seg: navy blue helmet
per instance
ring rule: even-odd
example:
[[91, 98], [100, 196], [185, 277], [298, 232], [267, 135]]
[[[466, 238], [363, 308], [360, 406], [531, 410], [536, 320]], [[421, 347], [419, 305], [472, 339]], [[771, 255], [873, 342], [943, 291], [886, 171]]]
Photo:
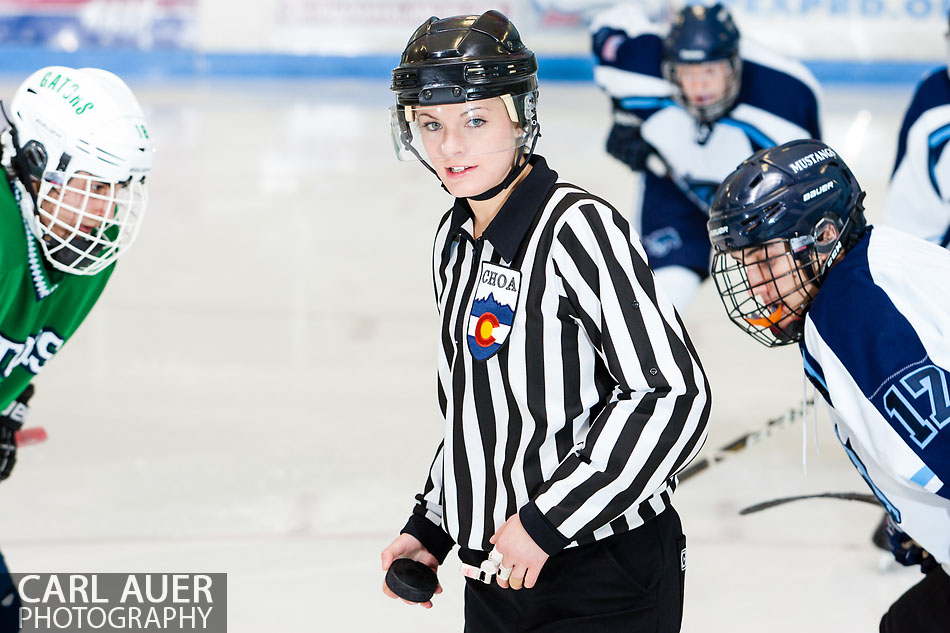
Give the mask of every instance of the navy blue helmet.
[[850, 246], [849, 240], [862, 234], [866, 224], [861, 203], [863, 193], [852, 172], [834, 150], [818, 140], [795, 140], [776, 147], [761, 150], [746, 160], [720, 184], [710, 206], [708, 228], [712, 244], [717, 251], [726, 252], [760, 244], [775, 239], [788, 239], [806, 236], [816, 237], [815, 232], [823, 220], [832, 220], [842, 232], [841, 239], [845, 246]]
[[730, 59], [738, 55], [740, 34], [728, 10], [722, 4], [718, 3], [712, 6], [690, 5], [683, 8], [677, 15], [663, 44], [664, 60], [685, 63], [696, 63]]
[[[738, 96], [741, 85], [741, 59], [739, 55], [740, 34], [728, 10], [719, 3], [711, 6], [687, 5], [675, 17], [669, 32], [663, 42], [663, 72], [665, 77], [680, 89], [676, 97], [678, 102], [700, 120], [706, 122], [715, 121], [730, 110]], [[706, 63], [718, 61], [727, 62], [732, 71], [725, 96], [713, 104], [697, 105], [689, 103], [682, 94], [681, 85], [676, 72], [680, 65]]]
[[863, 205], [864, 194], [850, 169], [833, 149], [818, 140], [795, 140], [776, 147], [761, 150], [745, 161], [721, 183], [710, 206], [707, 226], [714, 253], [712, 274], [731, 320], [768, 347], [801, 340], [804, 316], [811, 304], [824, 277], [839, 255], [857, 243], [867, 228]]

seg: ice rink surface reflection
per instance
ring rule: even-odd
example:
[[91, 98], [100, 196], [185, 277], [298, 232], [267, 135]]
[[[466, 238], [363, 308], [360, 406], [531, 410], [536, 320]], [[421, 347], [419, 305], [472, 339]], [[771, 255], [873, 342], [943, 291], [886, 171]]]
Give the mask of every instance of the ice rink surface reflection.
[[[14, 476], [0, 486], [0, 548], [16, 572], [228, 572], [230, 631], [434, 632], [461, 631], [462, 582], [453, 553], [439, 573], [445, 591], [428, 612], [383, 597], [379, 553], [403, 525], [440, 437], [435, 385], [436, 320], [429, 259], [436, 221], [452, 202], [422, 166], [396, 161], [388, 131], [388, 84], [302, 80], [130, 82], [148, 112], [158, 149], [149, 214], [136, 246], [121, 262], [103, 298], [73, 340], [37, 380], [32, 421], [50, 431], [48, 443], [22, 450]], [[821, 412], [817, 418], [818, 453], [809, 414], [807, 476], [802, 467], [802, 430], [799, 423], [681, 486], [674, 497], [689, 539], [684, 632], [713, 633], [872, 632], [886, 607], [921, 576], [914, 570], [881, 568], [880, 554], [868, 542], [880, 512], [870, 505], [822, 500], [795, 503], [745, 518], [736, 513], [746, 505], [775, 497], [826, 491], [866, 491]], [[803, 386], [797, 349], [765, 350], [729, 323], [710, 284], [683, 315], [714, 388], [711, 432], [703, 454], [801, 403]], [[608, 99], [589, 83], [541, 83], [539, 152], [565, 178], [605, 198], [627, 214], [634, 194], [630, 172], [602, 151], [609, 123]], [[903, 86], [825, 86], [823, 124], [826, 140], [843, 154], [867, 191], [870, 219], [877, 218], [894, 158], [897, 130], [912, 89], [913, 77]], [[5, 82], [1, 94], [11, 95], [16, 83]]]

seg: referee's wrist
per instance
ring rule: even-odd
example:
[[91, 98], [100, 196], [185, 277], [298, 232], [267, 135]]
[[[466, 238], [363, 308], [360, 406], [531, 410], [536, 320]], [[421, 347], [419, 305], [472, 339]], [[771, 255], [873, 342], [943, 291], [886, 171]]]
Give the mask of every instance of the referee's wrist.
[[519, 510], [519, 517], [525, 530], [536, 544], [549, 555], [553, 555], [561, 551], [570, 543], [570, 539], [563, 536], [548, 520], [533, 501], [529, 502]]
[[422, 545], [442, 564], [455, 544], [451, 537], [440, 527], [424, 517], [417, 515], [412, 515], [400, 533], [409, 534], [419, 540]]

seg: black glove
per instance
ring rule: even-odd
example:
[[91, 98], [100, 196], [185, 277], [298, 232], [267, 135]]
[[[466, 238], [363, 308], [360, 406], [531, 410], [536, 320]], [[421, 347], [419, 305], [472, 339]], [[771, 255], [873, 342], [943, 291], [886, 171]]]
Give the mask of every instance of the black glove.
[[909, 536], [901, 530], [889, 515], [885, 518], [885, 529], [888, 545], [897, 562], [905, 566], [920, 565], [923, 572], [927, 573], [938, 565], [935, 559]]
[[646, 159], [654, 149], [642, 137], [640, 131], [641, 120], [636, 115], [619, 109], [614, 109], [614, 122], [606, 142], [606, 149], [609, 154], [628, 165], [634, 170], [643, 170], [646, 166]]
[[28, 403], [33, 394], [34, 388], [31, 383], [24, 390], [0, 415], [0, 481], [4, 480], [9, 477], [16, 461], [16, 443], [15, 434], [23, 425], [29, 412]]

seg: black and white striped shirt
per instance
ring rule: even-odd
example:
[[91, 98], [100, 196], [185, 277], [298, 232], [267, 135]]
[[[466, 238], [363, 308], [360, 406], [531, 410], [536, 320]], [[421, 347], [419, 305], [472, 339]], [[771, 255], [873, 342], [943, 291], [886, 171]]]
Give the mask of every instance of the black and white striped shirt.
[[405, 531], [415, 535], [441, 560], [456, 542], [465, 549], [488, 551], [490, 537], [515, 512], [534, 541], [550, 554], [572, 544], [589, 542], [637, 527], [661, 512], [670, 502], [677, 473], [697, 454], [705, 439], [711, 395], [698, 357], [670, 301], [658, 294], [641, 245], [625, 219], [607, 203], [570, 184], [562, 183], [541, 157], [532, 158], [532, 168], [478, 240], [472, 238], [473, 224], [468, 204], [460, 199], [441, 221], [434, 246], [434, 284], [441, 317], [438, 394], [444, 418], [444, 439], [431, 466], [428, 479]]

